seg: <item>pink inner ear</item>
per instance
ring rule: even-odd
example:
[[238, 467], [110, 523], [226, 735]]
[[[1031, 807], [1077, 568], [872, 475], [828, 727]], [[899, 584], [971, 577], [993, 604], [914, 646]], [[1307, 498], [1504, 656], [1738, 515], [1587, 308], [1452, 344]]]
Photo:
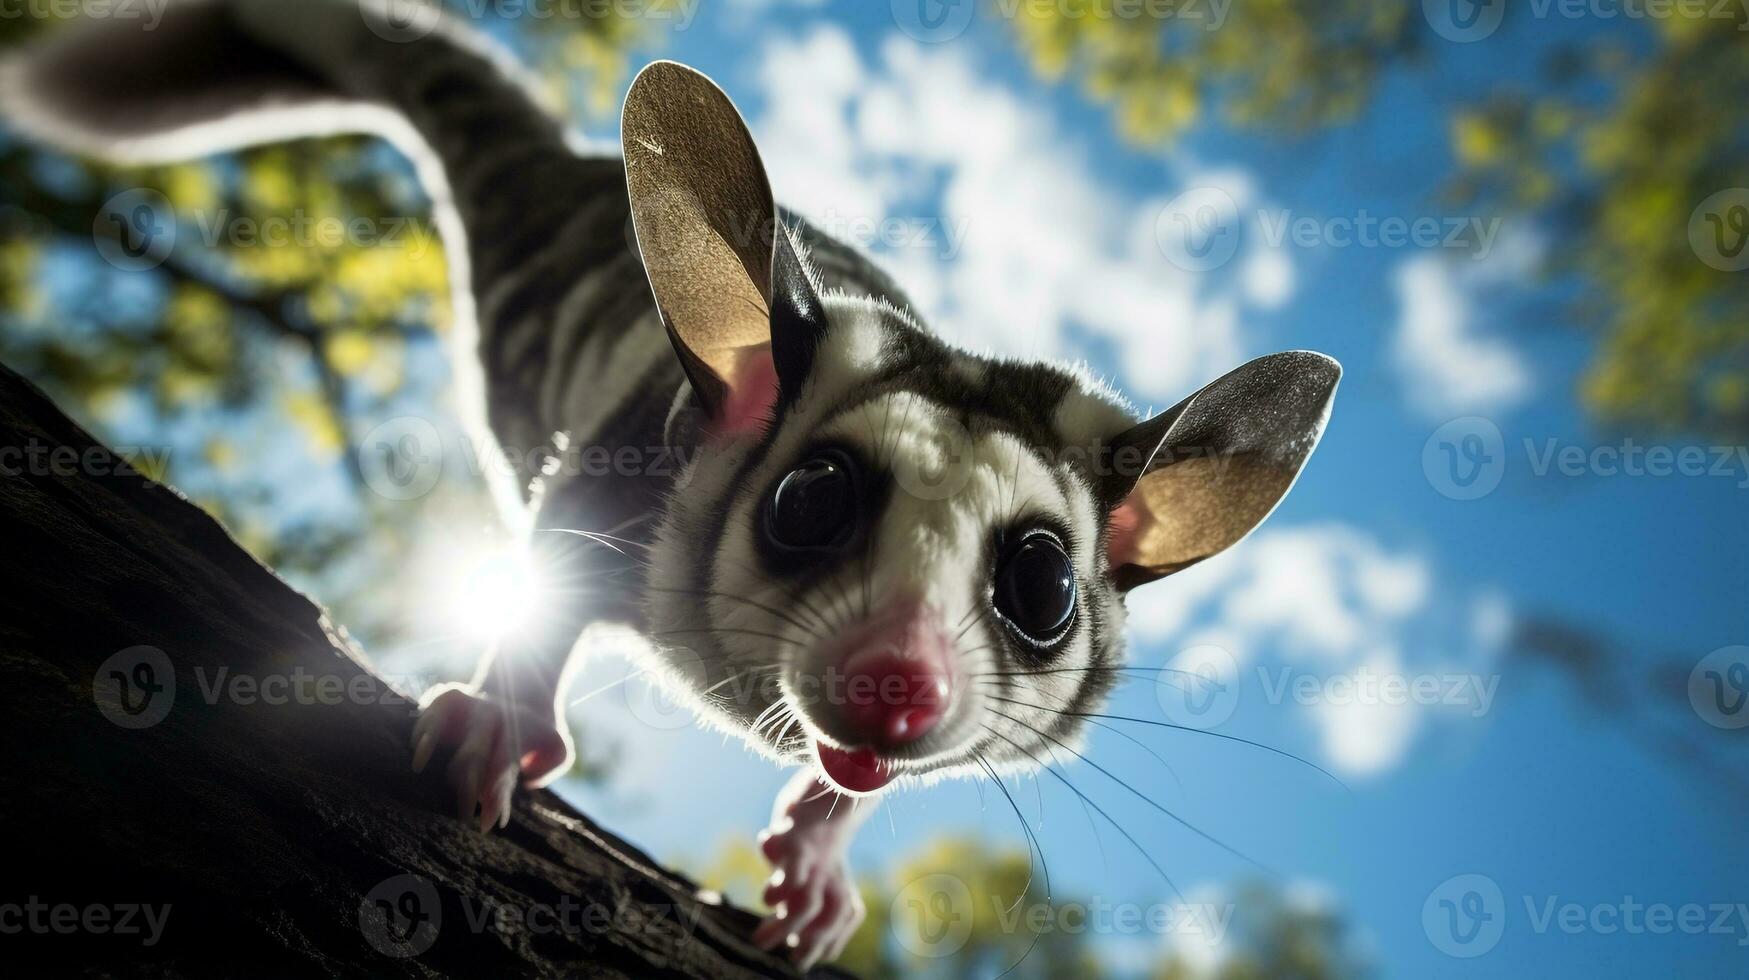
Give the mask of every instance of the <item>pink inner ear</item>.
[[729, 437], [762, 432], [771, 419], [778, 392], [778, 380], [770, 347], [766, 345], [742, 351], [737, 360], [732, 377], [725, 379], [729, 391], [718, 417], [712, 425], [712, 435], [719, 437]]
[[1113, 572], [1126, 565], [1136, 564], [1139, 558], [1139, 535], [1148, 515], [1132, 500], [1127, 500], [1109, 514], [1106, 526], [1106, 541], [1110, 568]]

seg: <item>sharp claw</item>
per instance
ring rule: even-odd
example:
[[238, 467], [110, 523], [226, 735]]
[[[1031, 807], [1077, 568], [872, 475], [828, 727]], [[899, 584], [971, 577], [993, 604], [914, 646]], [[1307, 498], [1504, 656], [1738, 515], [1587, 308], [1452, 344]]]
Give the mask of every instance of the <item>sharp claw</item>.
[[416, 741], [433, 726], [433, 713], [427, 710], [422, 710], [415, 720], [413, 731], [413, 740]]
[[462, 794], [466, 803], [462, 818], [468, 820], [483, 812], [488, 803], [481, 791], [481, 780], [484, 757], [475, 757], [464, 769], [459, 784], [463, 789]]
[[853, 915], [851, 919], [840, 932], [839, 936], [835, 939], [825, 957], [825, 961], [836, 961], [840, 956], [861, 927], [861, 915]]
[[436, 732], [428, 730], [418, 734], [412, 761], [412, 769], [414, 773], [421, 773], [430, 760], [436, 745]]
[[500, 777], [497, 805], [497, 827], [501, 829], [507, 825], [511, 811], [511, 804], [516, 782], [517, 771], [512, 769]]
[[764, 950], [772, 950], [785, 935], [784, 922], [780, 919], [774, 916], [765, 920], [756, 930], [752, 938], [755, 945]]
[[[505, 776], [501, 775], [494, 778], [490, 776], [490, 767], [481, 767], [479, 780], [475, 781], [475, 791], [479, 802], [478, 829], [483, 834], [488, 832], [497, 825], [499, 817], [503, 809], [503, 794], [501, 788]], [[492, 779], [490, 783], [482, 782], [488, 778]]]
[[758, 847], [765, 858], [772, 863], [776, 863], [782, 859], [785, 847], [783, 839], [778, 836], [767, 833], [758, 841]]

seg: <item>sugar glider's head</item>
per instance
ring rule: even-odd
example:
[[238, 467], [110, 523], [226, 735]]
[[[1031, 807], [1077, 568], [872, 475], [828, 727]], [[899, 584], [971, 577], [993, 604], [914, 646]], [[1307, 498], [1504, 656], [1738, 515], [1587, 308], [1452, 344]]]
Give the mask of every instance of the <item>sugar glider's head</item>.
[[1321, 435], [1340, 372], [1334, 360], [1304, 351], [1250, 361], [1158, 416], [1138, 422], [1109, 391], [1069, 368], [972, 356], [941, 343], [885, 299], [822, 292], [788, 231], [779, 225], [762, 163], [734, 106], [706, 77], [666, 61], [649, 66], [634, 83], [623, 114], [627, 176], [638, 243], [665, 324], [692, 386], [680, 420], [701, 447], [668, 511], [650, 566], [649, 625], [699, 709], [773, 756], [813, 764], [842, 791], [871, 793], [897, 778], [1035, 767], [1077, 738], [1085, 712], [1096, 710], [1121, 660], [1125, 594], [1228, 547], [1261, 522], [1286, 493]]

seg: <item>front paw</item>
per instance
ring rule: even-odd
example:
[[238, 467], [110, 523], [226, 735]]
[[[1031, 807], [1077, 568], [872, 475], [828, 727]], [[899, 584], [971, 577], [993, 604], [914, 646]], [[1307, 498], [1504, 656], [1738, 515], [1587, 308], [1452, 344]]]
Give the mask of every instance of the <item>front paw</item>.
[[570, 765], [573, 753], [569, 738], [556, 726], [554, 718], [521, 706], [511, 706], [459, 685], [449, 685], [428, 694], [413, 732], [413, 771], [421, 772], [439, 747], [454, 748], [446, 775], [456, 794], [458, 816], [465, 820], [477, 819], [481, 832], [508, 824], [511, 798], [520, 772], [524, 785], [538, 786]]
[[773, 949], [781, 943], [790, 948], [793, 961], [804, 971], [821, 961], [836, 959], [864, 919], [867, 911], [852, 879], [842, 846], [828, 833], [822, 833], [817, 825], [800, 825], [786, 819], [760, 835], [760, 849], [775, 869], [762, 898], [775, 911], [754, 931], [753, 942], [762, 949]]

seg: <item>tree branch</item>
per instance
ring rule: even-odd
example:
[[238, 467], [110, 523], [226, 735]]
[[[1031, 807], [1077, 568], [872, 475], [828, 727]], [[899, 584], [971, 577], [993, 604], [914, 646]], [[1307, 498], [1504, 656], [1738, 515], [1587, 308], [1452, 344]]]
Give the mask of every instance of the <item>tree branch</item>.
[[790, 967], [748, 943], [755, 916], [713, 901], [544, 791], [518, 794], [508, 830], [485, 837], [449, 815], [450, 794], [437, 776], [415, 777], [408, 767], [412, 705], [369, 669], [319, 609], [246, 555], [217, 524], [179, 495], [128, 471], [18, 375], [0, 366], [0, 526], [6, 527], [7, 560], [0, 564], [0, 680], [9, 692], [0, 732], [14, 748], [0, 778], [9, 845], [6, 901], [26, 905], [25, 934], [6, 937], [15, 960], [48, 964], [60, 975], [437, 977], [570, 976], [644, 977], [788, 975]]

